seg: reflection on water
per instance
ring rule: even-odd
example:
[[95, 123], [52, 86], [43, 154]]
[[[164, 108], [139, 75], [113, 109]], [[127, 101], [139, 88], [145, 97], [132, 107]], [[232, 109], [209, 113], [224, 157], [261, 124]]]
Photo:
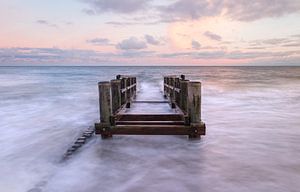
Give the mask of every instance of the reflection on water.
[[[28, 68], [18, 67], [0, 67], [0, 127], [1, 131], [0, 144], [0, 165], [1, 169], [0, 182], [0, 190], [7, 192], [23, 192], [33, 188], [37, 191], [53, 192], [110, 191], [210, 191], [298, 191], [300, 178], [300, 68], [292, 67], [181, 67], [116, 67], [32, 67]], [[117, 136], [113, 139], [104, 141], [96, 137], [68, 162], [58, 163], [64, 152], [81, 132], [98, 120], [98, 104], [97, 81], [112, 79], [116, 74], [126, 74], [137, 75], [140, 89], [139, 98], [144, 99], [160, 100], [162, 83], [162, 75], [167, 74], [186, 74], [188, 79], [201, 80], [203, 85], [202, 91], [202, 116], [207, 125], [207, 135], [199, 141], [189, 141], [183, 136]]]

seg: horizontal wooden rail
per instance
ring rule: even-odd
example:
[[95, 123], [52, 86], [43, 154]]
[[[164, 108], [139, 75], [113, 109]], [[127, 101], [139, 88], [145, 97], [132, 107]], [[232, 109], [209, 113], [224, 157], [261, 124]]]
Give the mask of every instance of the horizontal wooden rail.
[[150, 100], [146, 101], [140, 100], [131, 101], [134, 103], [170, 103], [167, 101], [163, 101], [165, 100], [161, 101]]
[[[173, 75], [163, 77], [164, 92], [164, 96], [168, 99], [160, 101], [148, 100], [150, 101], [135, 100], [137, 87], [136, 77], [124, 75], [117, 75], [116, 78], [108, 82], [100, 82], [99, 85], [100, 123], [95, 123], [95, 129], [97, 134], [101, 134], [102, 138], [108, 138], [115, 134], [144, 135], [187, 135], [191, 138], [200, 138], [200, 135], [205, 135], [206, 128], [204, 123], [201, 120], [201, 82], [186, 80], [184, 75], [178, 76]], [[173, 109], [171, 113], [133, 114], [125, 108], [130, 108], [130, 103], [147, 103], [151, 104], [170, 103]]]
[[175, 87], [167, 84], [165, 82], [164, 86], [166, 86], [166, 87], [179, 93], [180, 92], [180, 88]]
[[121, 93], [124, 93], [125, 91], [129, 91], [128, 90], [136, 87], [136, 83], [135, 83], [131, 85], [122, 89], [121, 88]]
[[[196, 127], [184, 125], [117, 125], [112, 127], [110, 131], [111, 135], [190, 135], [191, 138], [196, 137], [199, 135], [205, 135], [206, 129], [206, 128], [205, 124], [201, 124], [200, 126]], [[98, 134], [102, 134], [107, 132], [107, 130], [100, 129], [96, 129]]]
[[184, 120], [183, 116], [180, 114], [128, 114], [124, 113], [126, 114], [120, 114], [116, 115], [116, 118], [120, 121], [180, 121]]

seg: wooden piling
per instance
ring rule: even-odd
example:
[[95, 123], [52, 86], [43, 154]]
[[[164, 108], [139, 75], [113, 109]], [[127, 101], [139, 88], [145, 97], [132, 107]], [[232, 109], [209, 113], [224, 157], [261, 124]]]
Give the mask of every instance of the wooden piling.
[[110, 119], [111, 111], [110, 101], [111, 103], [110, 96], [111, 98], [110, 89], [110, 82], [100, 82], [98, 83], [99, 91], [99, 95], [100, 113], [100, 122], [107, 123], [109, 123]]
[[99, 96], [100, 114], [100, 124], [96, 124], [95, 129], [96, 127], [96, 133], [98, 132], [102, 132], [102, 134], [101, 134], [103, 138], [107, 138], [112, 136], [110, 132], [111, 123], [110, 122], [112, 108], [111, 110], [111, 95], [110, 91], [111, 87], [110, 82], [100, 82], [98, 83], [99, 91]]
[[[191, 138], [200, 138], [201, 135], [205, 135], [205, 125], [201, 120], [201, 83], [193, 81], [185, 80], [185, 75], [177, 76], [172, 75], [164, 77], [164, 95], [169, 101], [134, 101], [136, 93], [136, 77], [120, 75], [117, 75], [115, 79], [108, 82], [101, 82], [98, 84], [99, 88], [100, 118], [100, 123], [95, 123], [95, 128], [96, 134], [101, 134], [102, 138], [108, 138], [115, 134], [160, 135], [167, 135], [171, 134], [178, 135], [187, 135]], [[171, 104], [172, 108], [175, 108], [174, 112], [167, 114], [129, 114], [124, 107], [129, 108], [131, 102], [137, 103], [140, 102], [147, 103], [160, 102], [167, 102]], [[81, 144], [82, 140], [78, 140], [77, 143]], [[83, 135], [90, 136], [88, 133]]]
[[116, 113], [121, 106], [121, 80], [117, 79], [113, 80], [111, 80], [111, 86], [112, 102], [111, 100], [112, 106], [112, 113], [113, 115], [116, 114]]
[[174, 108], [176, 107], [175, 102], [176, 102], [175, 87], [175, 78], [173, 77], [171, 77], [171, 87], [172, 85], [171, 93], [171, 97], [170, 95], [171, 99], [171, 107]]
[[126, 92], [125, 90], [126, 94], [126, 108], [130, 108], [131, 93], [131, 89], [127, 88], [130, 87], [131, 83], [131, 81], [130, 77], [126, 78], [125, 80]]
[[126, 91], [122, 91], [126, 88], [125, 80], [123, 77], [121, 80], [121, 105], [122, 105], [126, 103], [126, 99], [127, 95], [126, 97]]
[[188, 87], [188, 113], [191, 127], [193, 131], [189, 134], [189, 138], [200, 138], [202, 124], [201, 126], [201, 83], [199, 82], [194, 81], [190, 81]]
[[180, 107], [184, 113], [188, 113], [188, 87], [189, 81], [187, 80], [180, 80]]

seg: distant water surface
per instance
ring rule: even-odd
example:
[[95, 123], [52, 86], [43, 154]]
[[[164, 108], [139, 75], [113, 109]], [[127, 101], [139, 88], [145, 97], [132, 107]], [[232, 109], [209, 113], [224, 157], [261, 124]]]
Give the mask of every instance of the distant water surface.
[[[46, 192], [84, 192], [88, 191], [117, 192], [127, 191], [132, 192], [151, 192], [155, 191], [174, 192], [192, 191], [213, 192], [263, 192], [267, 191], [278, 192], [298, 192], [300, 188], [300, 67], [0, 67], [0, 168], [0, 191], [9, 192], [41, 191]], [[202, 81], [202, 119], [207, 125], [207, 134], [199, 141], [189, 141], [183, 136], [116, 136], [111, 140], [102, 140], [95, 136], [83, 149], [67, 162], [61, 163], [59, 161], [66, 150], [83, 131], [99, 119], [97, 82], [113, 79], [118, 74], [129, 74], [138, 76], [140, 94], [143, 99], [158, 99], [162, 86], [162, 76], [166, 74], [186, 74], [188, 79]]]

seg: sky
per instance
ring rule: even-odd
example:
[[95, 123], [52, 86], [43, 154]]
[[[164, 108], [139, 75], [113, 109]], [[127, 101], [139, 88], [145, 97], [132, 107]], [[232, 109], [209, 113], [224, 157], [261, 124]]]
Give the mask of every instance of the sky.
[[234, 65], [257, 66], [263, 65], [300, 66], [300, 0], [161, 0], [46, 0], [0, 0], [0, 66], [35, 65], [55, 66], [60, 65], [107, 66], [120, 65], [148, 65], [211, 66], [230, 66]]

